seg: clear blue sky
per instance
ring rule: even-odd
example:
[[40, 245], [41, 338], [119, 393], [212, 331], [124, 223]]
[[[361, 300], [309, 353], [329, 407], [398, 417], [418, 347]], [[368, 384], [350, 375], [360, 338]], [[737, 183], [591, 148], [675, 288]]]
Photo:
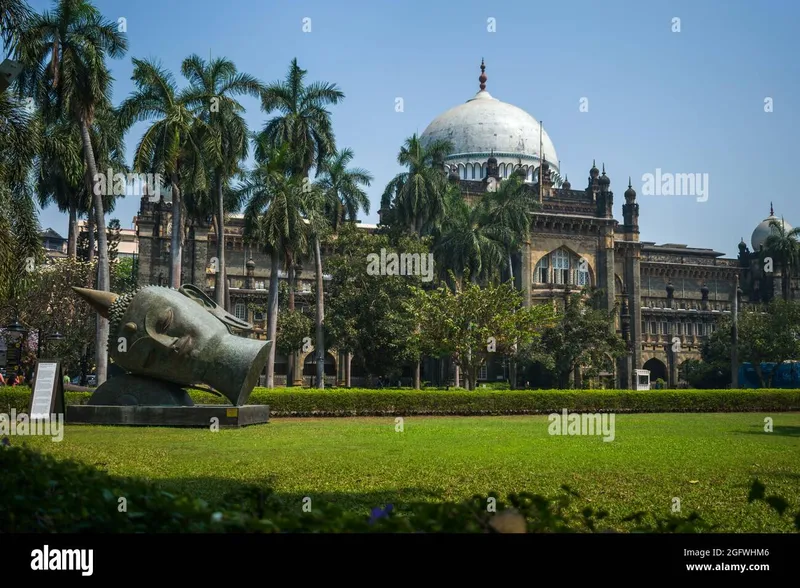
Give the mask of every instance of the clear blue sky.
[[[623, 197], [629, 175], [639, 195], [641, 240], [705, 246], [735, 257], [741, 236], [749, 244], [752, 229], [769, 214], [769, 202], [793, 226], [800, 225], [798, 114], [800, 107], [799, 1], [787, 0], [699, 0], [654, 2], [639, 0], [533, 2], [529, 0], [437, 2], [413, 0], [300, 1], [296, 0], [97, 0], [96, 4], [109, 19], [126, 18], [130, 47], [127, 57], [111, 62], [115, 104], [131, 93], [131, 57], [157, 57], [183, 82], [178, 69], [189, 54], [228, 56], [241, 69], [267, 82], [283, 78], [293, 56], [308, 73], [308, 79], [337, 82], [347, 98], [332, 109], [337, 144], [355, 150], [355, 165], [368, 169], [376, 178], [369, 190], [372, 207], [363, 222], [376, 222], [382, 189], [400, 169], [395, 158], [403, 141], [446, 110], [471, 98], [478, 89], [480, 58], [486, 58], [487, 88], [495, 98], [517, 105], [543, 121], [574, 188], [584, 188], [593, 159], [605, 164], [615, 196], [614, 214], [621, 222]], [[642, 175], [659, 169], [668, 173], [709, 173], [708, 200], [700, 203], [692, 196], [642, 196]], [[129, 228], [139, 205], [137, 197], [119, 202], [113, 215]], [[41, 222], [66, 236], [67, 218], [52, 207], [42, 212]], [[260, 128], [268, 118], [255, 100], [243, 99], [251, 128]], [[126, 138], [129, 161], [146, 125], [138, 124]], [[765, 97], [774, 99], [774, 112], [764, 113]], [[582, 96], [589, 99], [589, 112], [578, 111]], [[395, 112], [395, 98], [404, 98], [404, 112]], [[52, 3], [34, 0], [31, 5], [38, 11]], [[488, 18], [496, 18], [496, 32], [487, 32]], [[672, 18], [680, 18], [680, 32], [672, 32]], [[311, 32], [303, 32], [303, 18], [311, 18]]]

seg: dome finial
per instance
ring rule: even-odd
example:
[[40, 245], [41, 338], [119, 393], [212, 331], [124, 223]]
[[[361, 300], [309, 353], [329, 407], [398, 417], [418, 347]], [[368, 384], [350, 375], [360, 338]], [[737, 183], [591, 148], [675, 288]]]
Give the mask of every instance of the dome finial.
[[770, 206], [770, 216], [774, 216], [773, 204], [771, 201]]
[[483, 57], [482, 60], [480, 68], [482, 73], [481, 74], [479, 78], [480, 84], [480, 90], [483, 91], [485, 90], [486, 86], [487, 77], [485, 73], [485, 65]]
[[628, 188], [632, 188], [631, 178], [629, 175], [629, 181]]

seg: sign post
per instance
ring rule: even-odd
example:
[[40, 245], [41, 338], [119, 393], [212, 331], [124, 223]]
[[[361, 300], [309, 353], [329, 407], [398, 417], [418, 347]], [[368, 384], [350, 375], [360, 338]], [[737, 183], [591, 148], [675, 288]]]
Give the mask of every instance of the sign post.
[[57, 360], [37, 360], [33, 386], [33, 391], [29, 407], [29, 419], [34, 420], [48, 420], [52, 414], [65, 414], [64, 390], [61, 372], [61, 363]]

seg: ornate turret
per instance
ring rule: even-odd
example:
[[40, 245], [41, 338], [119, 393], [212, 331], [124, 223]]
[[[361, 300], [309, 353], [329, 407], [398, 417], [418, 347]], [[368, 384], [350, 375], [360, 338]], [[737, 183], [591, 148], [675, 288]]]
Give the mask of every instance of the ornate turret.
[[458, 183], [460, 179], [457, 166], [452, 164], [449, 168], [448, 176], [448, 180], [453, 183]]
[[[603, 169], [602, 176], [594, 180], [591, 189], [594, 196], [597, 207], [597, 216], [603, 218], [613, 218], [613, 194], [610, 190], [610, 179], [606, 174], [603, 163]], [[591, 175], [595, 175], [596, 167], [592, 167]]]
[[564, 181], [562, 185], [562, 189], [567, 190], [571, 190], [571, 185], [568, 179], [568, 175], [567, 177], [566, 175]]
[[632, 186], [630, 176], [628, 187], [624, 194], [625, 202], [622, 207], [623, 213], [623, 229], [627, 236], [627, 240], [638, 241], [639, 227], [638, 228], [639, 206], [636, 200], [636, 193]]
[[246, 289], [255, 289], [255, 281], [254, 270], [256, 265], [254, 260], [250, 257], [246, 264]]

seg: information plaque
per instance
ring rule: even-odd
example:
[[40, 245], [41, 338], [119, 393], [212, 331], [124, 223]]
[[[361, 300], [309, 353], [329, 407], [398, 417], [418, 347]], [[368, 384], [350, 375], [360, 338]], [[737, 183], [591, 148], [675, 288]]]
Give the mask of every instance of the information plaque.
[[29, 419], [34, 420], [48, 420], [52, 414], [61, 414], [65, 413], [64, 390], [60, 362], [56, 361], [41, 360], [37, 362], [29, 411]]

